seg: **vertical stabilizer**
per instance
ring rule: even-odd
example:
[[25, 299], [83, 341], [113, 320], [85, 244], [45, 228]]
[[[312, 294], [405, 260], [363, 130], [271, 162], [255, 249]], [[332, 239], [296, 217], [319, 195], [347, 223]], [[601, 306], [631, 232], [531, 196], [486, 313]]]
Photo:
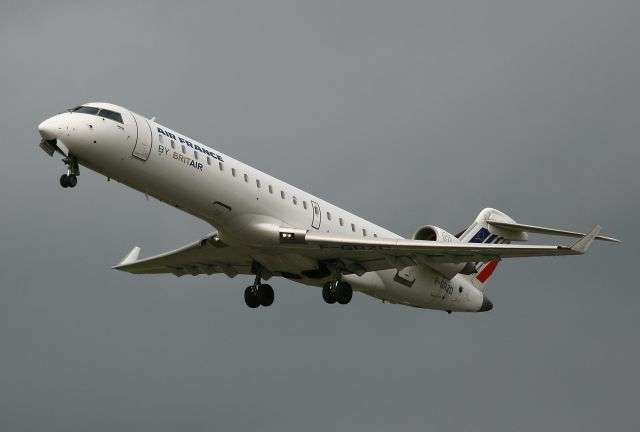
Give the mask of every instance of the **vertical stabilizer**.
[[[510, 232], [505, 230], [497, 229], [486, 222], [489, 220], [496, 220], [513, 223], [515, 222], [506, 214], [498, 210], [491, 208], [486, 208], [480, 212], [472, 224], [461, 234], [459, 238], [461, 242], [472, 243], [497, 244], [506, 244], [511, 242], [511, 240], [526, 240], [526, 234]], [[486, 284], [494, 272], [498, 265], [499, 261], [491, 261], [487, 262], [475, 262], [476, 273], [464, 276], [479, 290], [484, 290]]]

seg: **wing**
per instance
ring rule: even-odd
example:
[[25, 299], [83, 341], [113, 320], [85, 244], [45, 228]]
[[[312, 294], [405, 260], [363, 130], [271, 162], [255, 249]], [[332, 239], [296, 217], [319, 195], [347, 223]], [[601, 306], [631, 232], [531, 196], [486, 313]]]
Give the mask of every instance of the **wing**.
[[415, 240], [345, 237], [287, 228], [279, 228], [279, 246], [268, 250], [245, 250], [229, 246], [222, 242], [216, 233], [179, 249], [144, 259], [137, 259], [141, 248], [135, 247], [114, 269], [136, 274], [148, 274], [169, 273], [177, 276], [222, 273], [230, 277], [240, 274], [253, 275], [253, 262], [259, 262], [270, 274], [291, 275], [293, 263], [304, 262], [309, 275], [314, 274], [314, 268], [325, 269], [330, 266], [361, 275], [368, 271], [399, 269], [418, 264], [485, 262], [507, 258], [584, 254], [600, 230], [599, 226], [570, 246], [454, 243]]
[[187, 274], [193, 275], [223, 273], [230, 277], [240, 274], [251, 274], [252, 264], [252, 256], [236, 248], [230, 247], [222, 242], [216, 232], [205, 238], [172, 251], [140, 260], [138, 258], [140, 248], [136, 247], [117, 265], [112, 268], [135, 274], [149, 274], [168, 273], [180, 276]]
[[599, 232], [599, 226], [581, 238], [571, 246], [492, 244], [435, 242], [429, 241], [398, 239], [360, 238], [337, 236], [300, 230], [293, 230], [284, 228], [280, 229], [280, 242], [283, 247], [292, 249], [305, 256], [324, 262], [339, 261], [341, 267], [357, 274], [362, 274], [367, 271], [390, 269], [398, 269], [417, 264], [485, 262], [506, 258], [571, 255], [584, 254]]

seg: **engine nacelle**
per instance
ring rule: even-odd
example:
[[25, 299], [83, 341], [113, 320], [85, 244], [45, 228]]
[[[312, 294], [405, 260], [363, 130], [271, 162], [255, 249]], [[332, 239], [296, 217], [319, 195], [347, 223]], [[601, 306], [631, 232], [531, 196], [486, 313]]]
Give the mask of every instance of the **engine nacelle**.
[[414, 234], [412, 238], [415, 240], [433, 241], [455, 243], [460, 243], [459, 239], [453, 235], [446, 231], [436, 226], [427, 225], [418, 229]]
[[[429, 241], [449, 243], [461, 243], [458, 238], [446, 231], [436, 226], [428, 225], [420, 228], [415, 232], [412, 238], [415, 240]], [[457, 273], [472, 274], [475, 270], [475, 266], [471, 263], [441, 263], [424, 261], [423, 264], [428, 266], [448, 279], [453, 278]]]

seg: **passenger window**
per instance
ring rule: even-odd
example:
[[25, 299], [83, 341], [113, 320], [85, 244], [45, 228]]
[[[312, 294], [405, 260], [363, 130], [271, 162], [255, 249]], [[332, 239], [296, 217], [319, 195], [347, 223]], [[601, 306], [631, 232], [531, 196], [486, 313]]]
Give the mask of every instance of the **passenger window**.
[[233, 177], [237, 176], [236, 175], [236, 171], [235, 168], [232, 168], [231, 171]]
[[352, 223], [351, 226], [352, 231], [355, 232], [356, 230], [355, 224]]
[[163, 135], [161, 134], [159, 134], [159, 142], [162, 143], [163, 143], [164, 139], [163, 141]]
[[269, 193], [272, 194], [273, 194], [273, 189], [272, 185], [269, 185], [268, 188]]
[[171, 145], [172, 149], [176, 150], [175, 149], [175, 143], [172, 139], [171, 141]]
[[257, 188], [260, 188], [261, 187], [261, 183], [259, 179], [256, 179], [256, 184]]
[[344, 222], [342, 218], [340, 216], [339, 220], [339, 224], [341, 227], [344, 226]]
[[327, 212], [327, 220], [331, 221], [331, 213], [329, 212]]
[[297, 199], [294, 195], [293, 197], [293, 204], [296, 205], [297, 205]]
[[211, 165], [211, 158], [209, 157], [207, 157], [207, 164], [210, 165]]
[[367, 232], [366, 229], [363, 228], [362, 231], [363, 236], [367, 237], [365, 236], [367, 236]]
[[222, 162], [219, 162], [219, 170], [222, 171], [224, 170], [224, 166]]
[[246, 183], [247, 181], [248, 183], [249, 179], [247, 174], [244, 174], [244, 179]]
[[194, 153], [194, 157], [197, 161], [199, 157], [199, 156], [197, 152], [195, 150]]
[[307, 207], [307, 202], [305, 201], [303, 201], [303, 207], [306, 211]]
[[375, 232], [373, 235], [374, 238], [377, 238], [378, 236]]
[[281, 194], [281, 198], [284, 199], [285, 199], [285, 193], [286, 192], [282, 191], [279, 193]]
[[185, 154], [186, 154], [186, 148], [183, 144], [182, 146], [182, 153]]

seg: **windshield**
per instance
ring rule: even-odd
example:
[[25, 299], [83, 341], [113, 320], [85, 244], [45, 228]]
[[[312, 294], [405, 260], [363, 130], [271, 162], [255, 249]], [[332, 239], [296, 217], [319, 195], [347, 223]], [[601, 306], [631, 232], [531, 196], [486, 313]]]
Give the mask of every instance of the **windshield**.
[[105, 109], [100, 109], [96, 107], [84, 106], [78, 106], [70, 110], [70, 112], [82, 113], [100, 116], [104, 118], [112, 120], [120, 123], [124, 123], [122, 117], [120, 113], [111, 110]]
[[74, 108], [70, 111], [74, 112], [90, 114], [97, 115], [99, 110], [99, 108], [86, 106], [79, 106]]

